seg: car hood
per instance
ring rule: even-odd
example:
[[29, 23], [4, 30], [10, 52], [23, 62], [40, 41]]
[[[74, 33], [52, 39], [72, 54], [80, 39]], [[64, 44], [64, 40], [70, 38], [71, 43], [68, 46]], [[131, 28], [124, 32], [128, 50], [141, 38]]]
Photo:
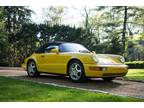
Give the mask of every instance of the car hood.
[[94, 56], [96, 56], [98, 60], [98, 63], [96, 64], [109, 65], [115, 65], [118, 64], [116, 65], [122, 64], [120, 60], [120, 55], [106, 54], [94, 54]]
[[[93, 63], [91, 64], [95, 63], [99, 65], [117, 65], [122, 64], [120, 60], [120, 55], [106, 54], [97, 54], [93, 52], [89, 53], [83, 53], [73, 52], [69, 52], [67, 53], [63, 53], [66, 54], [70, 54], [72, 57], [73, 58], [77, 57], [80, 58], [81, 61], [83, 61], [83, 63]], [[93, 58], [95, 57], [97, 57], [95, 58], [99, 61], [97, 62], [95, 62]]]

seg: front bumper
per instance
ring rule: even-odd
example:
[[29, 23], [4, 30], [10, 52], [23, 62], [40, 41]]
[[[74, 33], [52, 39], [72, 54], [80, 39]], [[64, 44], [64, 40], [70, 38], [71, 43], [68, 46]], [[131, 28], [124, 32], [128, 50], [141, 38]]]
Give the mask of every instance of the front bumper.
[[88, 64], [84, 64], [85, 72], [86, 77], [121, 77], [126, 75], [128, 71], [128, 66], [126, 65], [121, 64], [123, 65], [102, 65]]

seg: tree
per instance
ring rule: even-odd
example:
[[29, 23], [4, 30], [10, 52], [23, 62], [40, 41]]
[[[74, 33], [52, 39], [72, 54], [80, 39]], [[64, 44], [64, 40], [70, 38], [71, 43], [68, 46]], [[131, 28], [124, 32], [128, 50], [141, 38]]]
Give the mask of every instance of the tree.
[[5, 26], [5, 30], [8, 36], [9, 43], [12, 43], [16, 41], [16, 39], [15, 34], [21, 29], [22, 25], [30, 21], [30, 17], [32, 13], [33, 12], [29, 9], [25, 7], [19, 6], [7, 6], [3, 7], [4, 18]]
[[44, 22], [49, 25], [53, 26], [54, 25], [60, 25], [62, 21], [62, 18], [64, 14], [64, 7], [60, 6], [54, 7], [55, 6], [51, 6], [45, 9], [43, 9], [44, 11], [44, 16], [46, 17]]
[[9, 54], [8, 58], [9, 60], [11, 65], [13, 66], [18, 62], [16, 61], [19, 54], [18, 55], [17, 49], [18, 45], [17, 47], [18, 39], [16, 38], [18, 38], [16, 34], [18, 33], [22, 26], [24, 24], [30, 21], [30, 17], [32, 13], [33, 12], [29, 9], [25, 7], [19, 6], [4, 6], [6, 7], [2, 7], [3, 17], [4, 25], [5, 25], [4, 29], [8, 40], [8, 46], [10, 56]]
[[4, 8], [0, 7], [0, 65], [3, 66], [7, 66], [8, 64], [6, 58], [7, 57], [6, 53], [8, 52], [7, 48], [8, 44], [7, 43], [7, 39], [6, 35], [4, 31], [4, 27], [3, 16], [3, 9]]
[[[99, 8], [95, 8], [95, 12], [98, 13], [93, 17], [98, 20], [97, 21], [97, 22], [95, 26], [95, 33], [96, 31], [99, 38], [99, 42], [101, 42], [95, 46], [97, 47], [101, 47], [100, 48], [96, 48], [96, 51], [99, 53], [106, 53], [121, 54], [122, 49], [121, 45], [122, 47], [121, 34], [121, 21], [118, 14], [116, 10], [117, 9], [118, 9], [118, 7], [114, 7], [116, 8], [115, 10], [113, 7], [97, 7]], [[98, 12], [101, 11], [100, 13]]]
[[[91, 9], [85, 6], [81, 11], [81, 15], [85, 18], [84, 19], [82, 23], [82, 28], [86, 31], [84, 32], [83, 33], [83, 34], [81, 38], [81, 43], [89, 49], [91, 50], [95, 50], [95, 47], [98, 42], [97, 36], [93, 34], [95, 33], [93, 31], [94, 29], [92, 25], [94, 25], [90, 22], [92, 21], [91, 14], [93, 10], [94, 9]], [[88, 41], [85, 41], [86, 40]]]

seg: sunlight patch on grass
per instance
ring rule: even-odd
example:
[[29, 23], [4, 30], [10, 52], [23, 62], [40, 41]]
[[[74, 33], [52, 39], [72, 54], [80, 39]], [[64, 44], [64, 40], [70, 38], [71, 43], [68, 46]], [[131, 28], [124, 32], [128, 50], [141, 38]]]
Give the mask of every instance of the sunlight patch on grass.
[[130, 69], [129, 68], [128, 73], [126, 76], [127, 79], [140, 80], [144, 80], [144, 69]]

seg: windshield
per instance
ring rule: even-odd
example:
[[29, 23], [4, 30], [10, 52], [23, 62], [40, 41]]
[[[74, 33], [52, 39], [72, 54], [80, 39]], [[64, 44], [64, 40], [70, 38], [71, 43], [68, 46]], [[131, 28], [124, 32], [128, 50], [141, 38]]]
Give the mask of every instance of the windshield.
[[61, 52], [78, 52], [85, 53], [89, 53], [90, 51], [83, 46], [79, 44], [71, 43], [65, 43], [60, 46]]

